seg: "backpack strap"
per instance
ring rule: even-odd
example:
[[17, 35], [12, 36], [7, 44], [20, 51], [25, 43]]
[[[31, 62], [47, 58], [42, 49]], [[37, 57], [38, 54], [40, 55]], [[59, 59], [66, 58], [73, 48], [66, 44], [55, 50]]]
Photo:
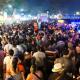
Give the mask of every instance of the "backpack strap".
[[42, 80], [42, 78], [40, 78], [37, 74], [33, 73], [39, 80]]

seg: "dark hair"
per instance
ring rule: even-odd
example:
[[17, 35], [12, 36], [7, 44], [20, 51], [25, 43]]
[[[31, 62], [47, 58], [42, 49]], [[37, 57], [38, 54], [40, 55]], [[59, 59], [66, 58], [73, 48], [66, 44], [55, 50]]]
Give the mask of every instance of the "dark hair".
[[13, 56], [14, 52], [11, 48], [9, 51], [9, 55], [12, 56]]
[[67, 48], [65, 51], [64, 49], [64, 55], [68, 55], [69, 51]]
[[33, 69], [33, 73], [34, 73], [38, 70], [39, 70], [43, 71], [42, 67], [41, 67], [36, 64], [36, 58], [34, 57], [32, 57], [31, 62], [31, 66]]
[[17, 44], [15, 40], [13, 39], [12, 43], [13, 47], [16, 47]]
[[37, 50], [42, 51], [40, 52], [45, 52], [45, 48], [44, 50], [45, 46], [39, 45], [41, 46], [37, 46]]
[[16, 57], [14, 57], [12, 61], [12, 63], [13, 71], [16, 72], [17, 65], [18, 61], [18, 58]]
[[22, 61], [20, 62], [24, 61], [24, 54], [19, 54], [18, 58]]

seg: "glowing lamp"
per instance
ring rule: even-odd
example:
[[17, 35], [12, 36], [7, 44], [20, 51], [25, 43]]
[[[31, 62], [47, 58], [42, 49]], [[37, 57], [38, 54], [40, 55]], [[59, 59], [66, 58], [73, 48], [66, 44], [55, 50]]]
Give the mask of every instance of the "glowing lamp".
[[58, 23], [64, 23], [64, 20], [58, 20]]

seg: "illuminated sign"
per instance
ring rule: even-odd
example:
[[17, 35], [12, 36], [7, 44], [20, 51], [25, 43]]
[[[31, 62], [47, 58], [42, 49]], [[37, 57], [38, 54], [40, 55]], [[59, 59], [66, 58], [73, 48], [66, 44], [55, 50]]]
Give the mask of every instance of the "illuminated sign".
[[71, 22], [71, 24], [80, 24], [80, 22]]

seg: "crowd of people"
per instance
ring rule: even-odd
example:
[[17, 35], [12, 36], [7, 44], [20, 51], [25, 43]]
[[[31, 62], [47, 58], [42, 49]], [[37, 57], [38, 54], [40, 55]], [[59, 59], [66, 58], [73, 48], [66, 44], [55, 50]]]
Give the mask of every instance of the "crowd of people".
[[[42, 23], [40, 29], [38, 29], [38, 26], [36, 22], [27, 22], [23, 23], [14, 25], [12, 25], [4, 26], [6, 25], [0, 26], [0, 50], [4, 52], [1, 54], [2, 52], [0, 52], [0, 60], [2, 57], [1, 55], [5, 55], [3, 56], [2, 63], [3, 61], [1, 68], [3, 72], [3, 73], [1, 72], [2, 76], [3, 74], [3, 80], [80, 80], [80, 34], [73, 28], [67, 24], [67, 27], [63, 26], [59, 26], [50, 24], [47, 23], [47, 24]], [[33, 24], [35, 23], [36, 25]]]

